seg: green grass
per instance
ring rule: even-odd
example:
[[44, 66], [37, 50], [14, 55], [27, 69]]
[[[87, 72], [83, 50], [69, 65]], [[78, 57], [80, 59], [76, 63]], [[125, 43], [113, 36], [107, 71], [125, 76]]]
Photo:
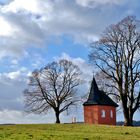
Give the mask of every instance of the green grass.
[[0, 140], [140, 140], [140, 127], [136, 127], [110, 126], [95, 125], [75, 124], [36, 124], [32, 125], [10, 125], [0, 126]]

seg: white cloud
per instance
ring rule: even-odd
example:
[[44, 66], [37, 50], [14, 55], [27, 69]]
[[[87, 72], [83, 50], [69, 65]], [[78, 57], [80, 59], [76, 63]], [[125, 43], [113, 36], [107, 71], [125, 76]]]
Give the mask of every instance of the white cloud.
[[16, 13], [17, 12], [21, 10], [25, 10], [30, 12], [37, 13], [39, 12], [38, 5], [38, 0], [29, 0], [31, 1], [27, 0], [15, 0], [13, 1], [7, 5], [3, 7], [5, 8], [1, 9], [5, 12], [10, 12], [8, 11]]
[[3, 109], [5, 110], [0, 110], [0, 118], [1, 118], [0, 120], [0, 124], [8, 123], [15, 124], [25, 124], [40, 123], [45, 123], [49, 122], [46, 120], [48, 120], [46, 116], [29, 115], [25, 115], [25, 113], [21, 111], [13, 110]]
[[12, 28], [7, 21], [4, 20], [4, 18], [0, 17], [0, 36], [7, 36], [12, 34]]
[[18, 60], [16, 59], [14, 59], [10, 62], [14, 65], [17, 65], [18, 64]]
[[0, 82], [3, 83], [11, 83], [11, 85], [13, 81], [18, 82], [26, 82], [27, 76], [29, 72], [30, 74], [30, 72], [27, 68], [23, 67], [20, 68], [20, 69], [16, 71], [6, 72], [0, 73]]
[[71, 61], [79, 67], [82, 73], [82, 79], [86, 80], [84, 81], [89, 81], [89, 78], [90, 80], [93, 75], [93, 67], [88, 64], [87, 63], [85, 60], [79, 57], [77, 58], [73, 58], [68, 55], [69, 54], [63, 53], [62, 54], [62, 55], [58, 57], [54, 57], [55, 60], [63, 59], [70, 60]]
[[21, 74], [20, 71], [15, 71], [17, 72], [11, 72], [6, 74], [8, 78], [12, 79], [16, 79], [19, 78], [20, 74]]
[[94, 8], [98, 6], [99, 5], [105, 5], [110, 4], [114, 4], [118, 5], [122, 3], [122, 0], [76, 0], [77, 4], [82, 5], [80, 6], [87, 7]]
[[0, 103], [1, 103], [0, 106], [0, 110], [6, 109], [11, 110], [24, 110], [23, 96], [23, 92], [27, 86], [28, 74], [30, 71], [23, 67], [20, 67], [22, 68], [16, 71], [6, 72], [0, 73]]
[[34, 69], [36, 69], [40, 68], [46, 64], [46, 61], [40, 54], [34, 53], [32, 57], [31, 62], [33, 64], [31, 64]]
[[[15, 124], [26, 124], [47, 123], [55, 123], [55, 115], [53, 111], [51, 109], [48, 114], [44, 115], [39, 115], [29, 114], [25, 114], [25, 112], [18, 110], [14, 110], [2, 109], [4, 110], [0, 110], [0, 124], [8, 123]], [[77, 117], [77, 121], [81, 122], [82, 120], [83, 122], [83, 111], [80, 109], [76, 110], [76, 108], [75, 108], [72, 113], [68, 115], [65, 113], [61, 114], [60, 117], [61, 122], [64, 123], [72, 122], [72, 117], [76, 116]]]

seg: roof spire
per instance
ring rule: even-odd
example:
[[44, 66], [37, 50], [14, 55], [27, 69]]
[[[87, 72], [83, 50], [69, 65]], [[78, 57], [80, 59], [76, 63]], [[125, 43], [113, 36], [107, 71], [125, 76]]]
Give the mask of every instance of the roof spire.
[[92, 102], [93, 100], [96, 101], [98, 100], [99, 96], [98, 94], [100, 93], [98, 93], [99, 91], [99, 90], [96, 82], [94, 77], [93, 75], [93, 79], [91, 85], [89, 96], [87, 101], [88, 101]]
[[118, 106], [110, 97], [106, 95], [104, 91], [101, 91], [99, 90], [95, 79], [93, 75], [93, 80], [92, 81], [89, 95], [88, 100], [82, 105], [102, 105], [113, 106], [117, 107]]

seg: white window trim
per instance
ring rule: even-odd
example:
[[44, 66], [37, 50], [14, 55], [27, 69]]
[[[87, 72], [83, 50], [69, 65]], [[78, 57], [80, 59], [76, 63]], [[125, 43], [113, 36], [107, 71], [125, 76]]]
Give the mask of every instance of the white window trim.
[[101, 110], [101, 118], [105, 118], [106, 117], [106, 113], [105, 110]]
[[113, 118], [113, 112], [114, 111], [110, 110], [110, 118]]

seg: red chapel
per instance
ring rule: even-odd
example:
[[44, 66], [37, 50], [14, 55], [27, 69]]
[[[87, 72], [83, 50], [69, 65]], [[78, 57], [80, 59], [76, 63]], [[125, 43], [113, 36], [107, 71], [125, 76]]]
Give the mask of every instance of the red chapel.
[[99, 90], [95, 80], [95, 78], [93, 78], [91, 85], [89, 96], [87, 101], [83, 104], [84, 108], [84, 122], [88, 124], [103, 124], [112, 125], [116, 125], [116, 107], [118, 107], [118, 105], [108, 96], [103, 91]]

